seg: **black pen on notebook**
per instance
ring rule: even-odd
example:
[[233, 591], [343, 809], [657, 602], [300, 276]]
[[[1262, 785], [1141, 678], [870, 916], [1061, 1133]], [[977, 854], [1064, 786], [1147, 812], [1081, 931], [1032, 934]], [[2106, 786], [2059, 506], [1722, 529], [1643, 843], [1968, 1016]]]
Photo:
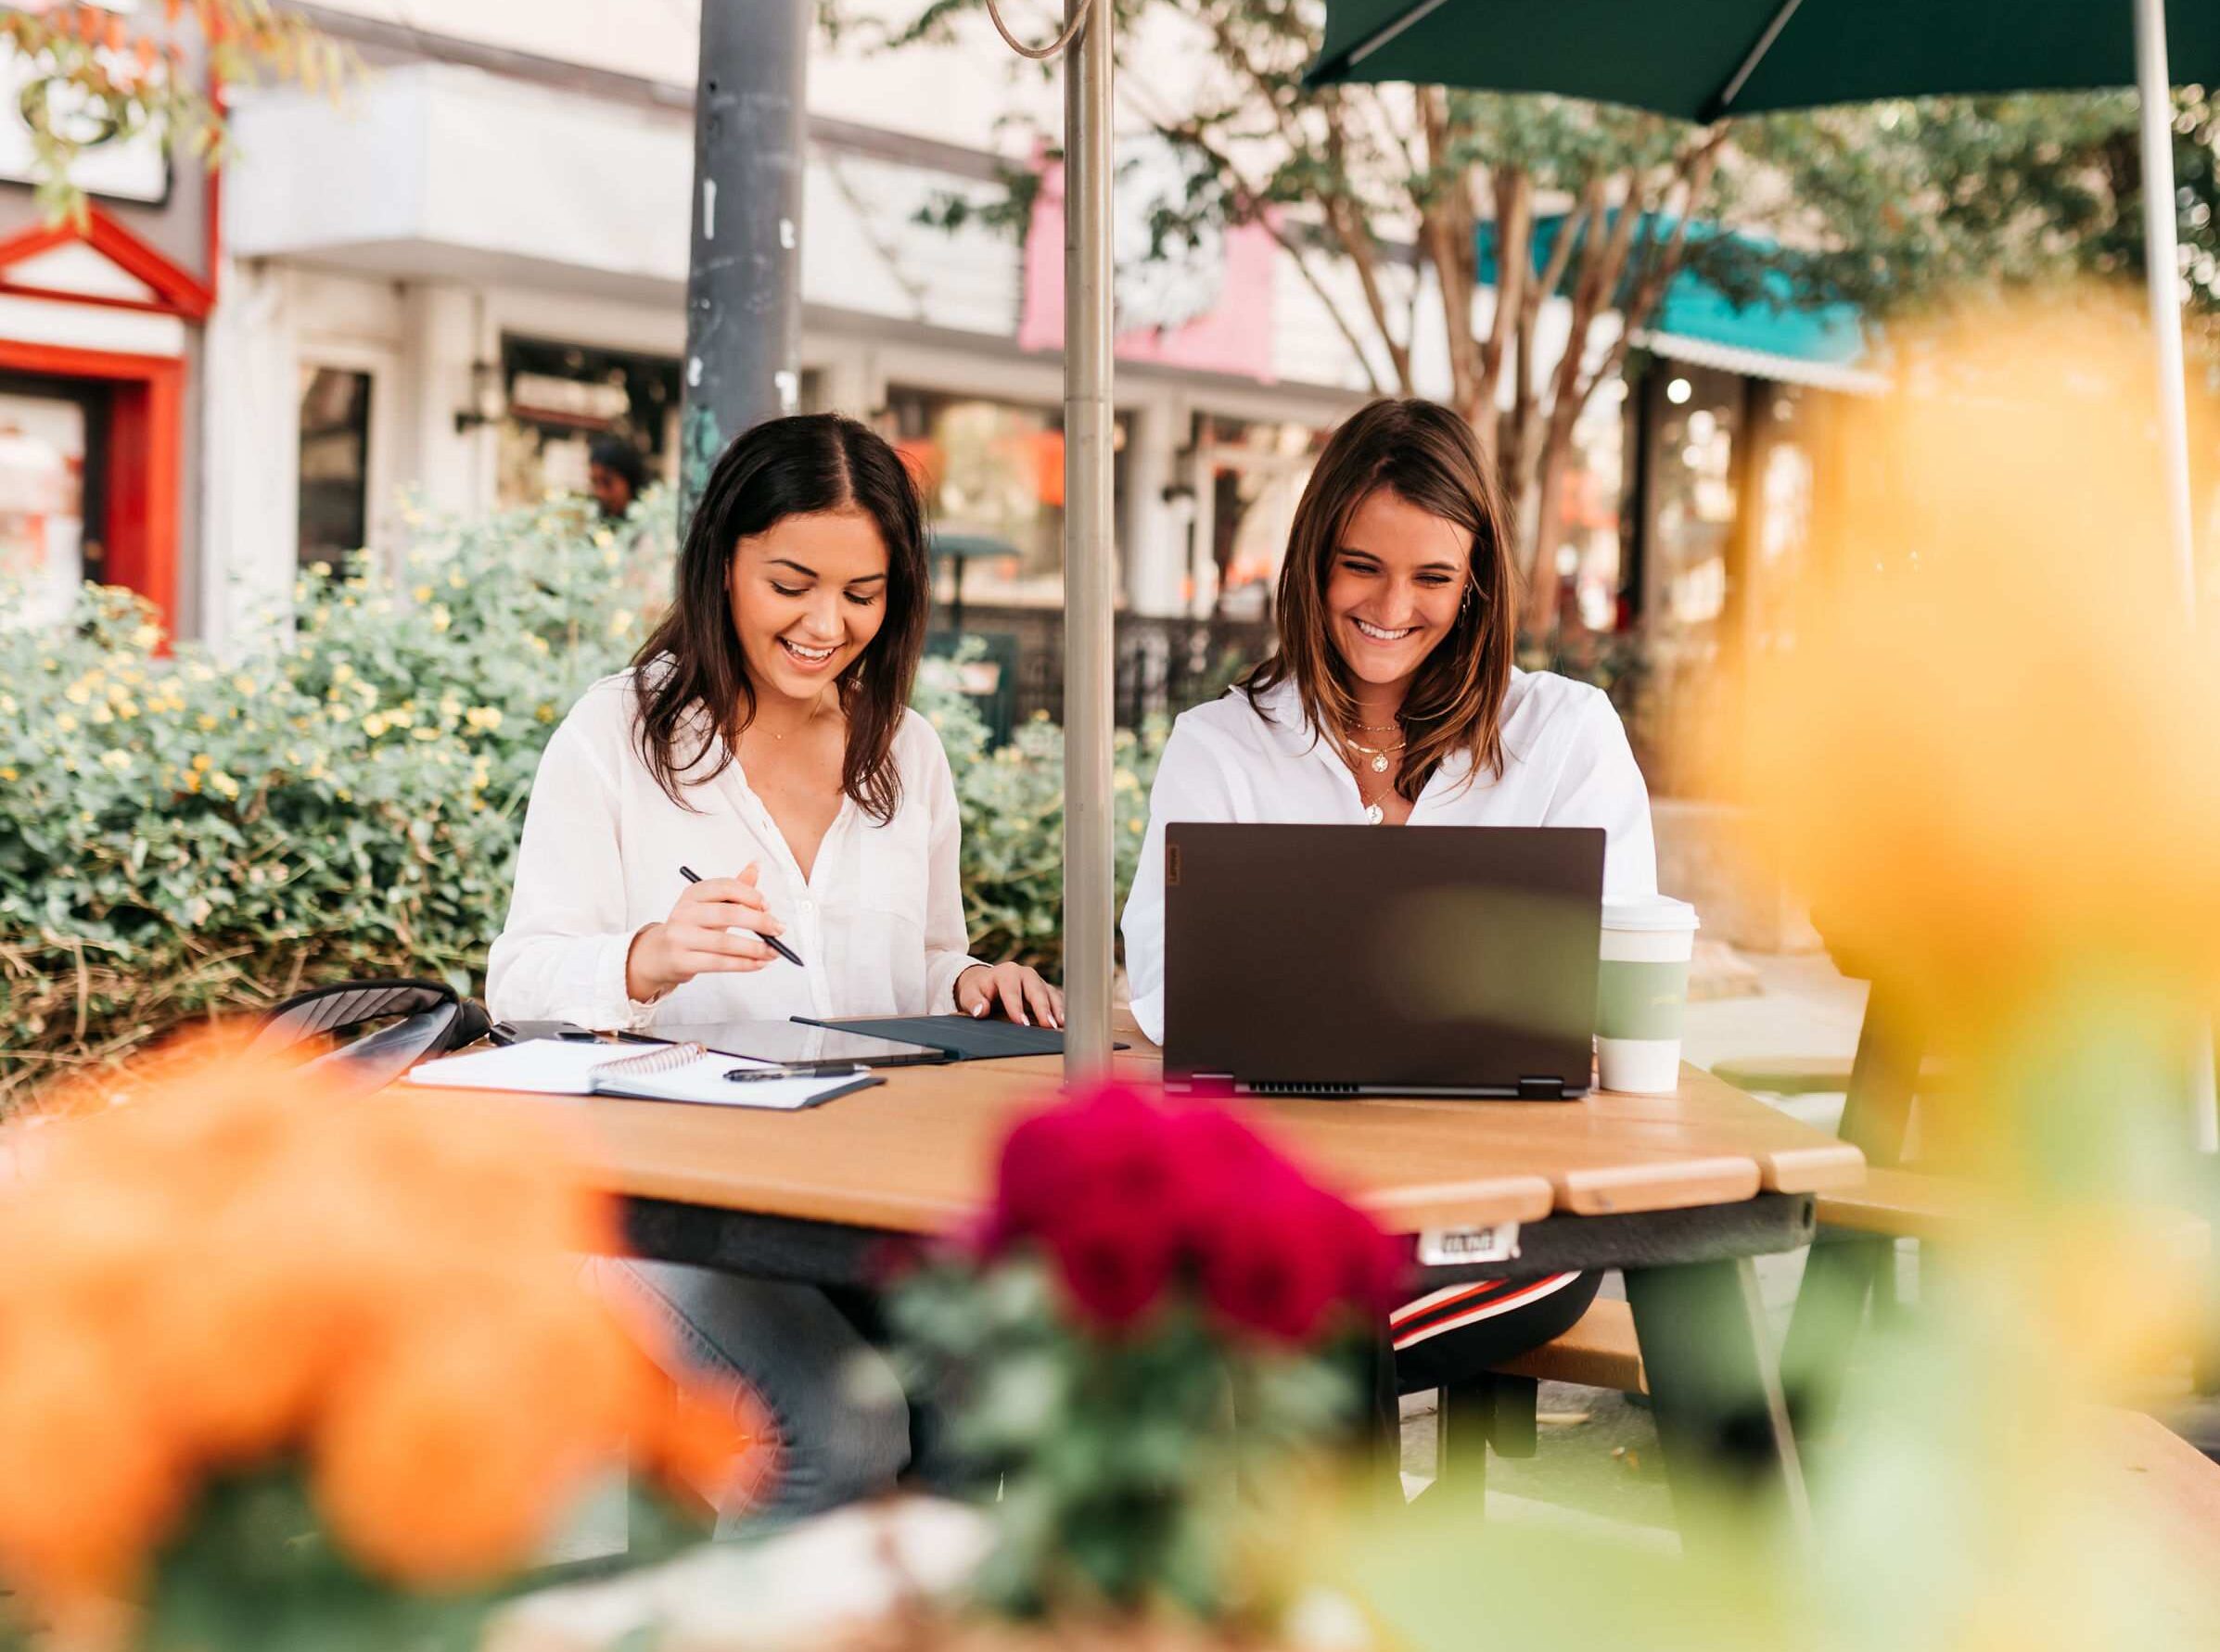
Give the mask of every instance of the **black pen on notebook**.
[[760, 1068], [734, 1068], [723, 1073], [724, 1081], [738, 1083], [792, 1078], [836, 1080], [870, 1076], [869, 1069], [861, 1065], [798, 1069], [772, 1063]]
[[[777, 937], [768, 934], [760, 934], [761, 938], [781, 956], [797, 966], [802, 966], [802, 959]], [[703, 881], [691, 868], [682, 864], [679, 869], [683, 876], [690, 883], [697, 883]]]

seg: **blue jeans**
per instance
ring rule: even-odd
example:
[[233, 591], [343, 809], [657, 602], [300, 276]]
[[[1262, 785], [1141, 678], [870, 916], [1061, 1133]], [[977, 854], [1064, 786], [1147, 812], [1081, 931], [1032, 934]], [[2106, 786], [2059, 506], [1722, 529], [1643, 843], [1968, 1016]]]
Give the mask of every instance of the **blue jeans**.
[[719, 1512], [720, 1537], [758, 1518], [796, 1518], [889, 1491], [911, 1458], [908, 1407], [899, 1379], [885, 1357], [864, 1340], [821, 1290], [807, 1285], [766, 1280], [684, 1264], [596, 1257], [592, 1268], [623, 1270], [668, 1318], [671, 1351], [694, 1366], [744, 1379], [777, 1421], [783, 1448], [782, 1471], [768, 1506]]

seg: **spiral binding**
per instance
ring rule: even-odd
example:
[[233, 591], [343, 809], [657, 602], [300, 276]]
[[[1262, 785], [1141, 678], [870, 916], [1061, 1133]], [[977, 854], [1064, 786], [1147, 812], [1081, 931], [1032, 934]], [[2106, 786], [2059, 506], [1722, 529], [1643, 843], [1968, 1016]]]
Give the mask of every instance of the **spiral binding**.
[[707, 1047], [697, 1042], [681, 1042], [660, 1048], [600, 1063], [592, 1070], [593, 1076], [617, 1078], [642, 1077], [682, 1067], [708, 1054]]

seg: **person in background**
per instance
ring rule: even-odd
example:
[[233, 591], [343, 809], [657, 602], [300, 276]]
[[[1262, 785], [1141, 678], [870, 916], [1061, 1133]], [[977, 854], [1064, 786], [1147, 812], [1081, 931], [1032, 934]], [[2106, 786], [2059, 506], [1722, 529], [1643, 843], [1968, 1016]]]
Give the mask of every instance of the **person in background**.
[[[626, 671], [590, 687], [545, 747], [526, 813], [509, 916], [489, 959], [487, 1005], [498, 1020], [564, 1020], [604, 1031], [769, 1019], [961, 1012], [1060, 1027], [1063, 995], [1030, 969], [969, 958], [959, 878], [960, 820], [950, 763], [932, 726], [908, 705], [930, 604], [923, 505], [910, 476], [887, 443], [853, 420], [823, 413], [766, 421], [737, 438], [714, 465], [682, 545], [673, 605]], [[776, 1415], [786, 1455], [775, 1513], [802, 1513], [887, 1489], [909, 1458], [908, 1408], [898, 1380], [841, 1305], [815, 1288], [667, 1264], [604, 1261], [669, 1315], [679, 1345], [746, 1377]], [[779, 935], [803, 962], [788, 962], [765, 943]]]
[[627, 438], [610, 433], [595, 437], [589, 446], [588, 464], [589, 489], [605, 519], [622, 519], [646, 486], [645, 459], [637, 447]]
[[[1179, 717], [1160, 759], [1139, 870], [1122, 920], [1135, 1021], [1160, 1044], [1165, 1016], [1164, 838], [1170, 821], [1600, 827], [1606, 832], [1605, 896], [1614, 899], [1655, 893], [1654, 846], [1645, 785], [1616, 713], [1601, 691], [1560, 676], [1515, 669], [1516, 591], [1507, 503], [1469, 425], [1450, 410], [1419, 400], [1379, 400], [1355, 413], [1329, 440], [1298, 503], [1276, 593], [1277, 651], [1224, 696]], [[1455, 1384], [1563, 1333], [1593, 1301], [1598, 1276], [1564, 1274], [1527, 1282], [1477, 1281], [1430, 1293], [1390, 1315], [1398, 1384], [1405, 1392]]]

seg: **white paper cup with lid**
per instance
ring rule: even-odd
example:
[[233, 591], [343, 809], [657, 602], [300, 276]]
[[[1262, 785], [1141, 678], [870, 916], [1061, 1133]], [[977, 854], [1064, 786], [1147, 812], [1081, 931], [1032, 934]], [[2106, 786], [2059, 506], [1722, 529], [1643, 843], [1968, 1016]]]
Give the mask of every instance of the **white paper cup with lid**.
[[1596, 1036], [1600, 1085], [1604, 1090], [1657, 1094], [1677, 1090], [1692, 945], [1700, 923], [1694, 907], [1668, 896], [1655, 896], [1603, 902]]

